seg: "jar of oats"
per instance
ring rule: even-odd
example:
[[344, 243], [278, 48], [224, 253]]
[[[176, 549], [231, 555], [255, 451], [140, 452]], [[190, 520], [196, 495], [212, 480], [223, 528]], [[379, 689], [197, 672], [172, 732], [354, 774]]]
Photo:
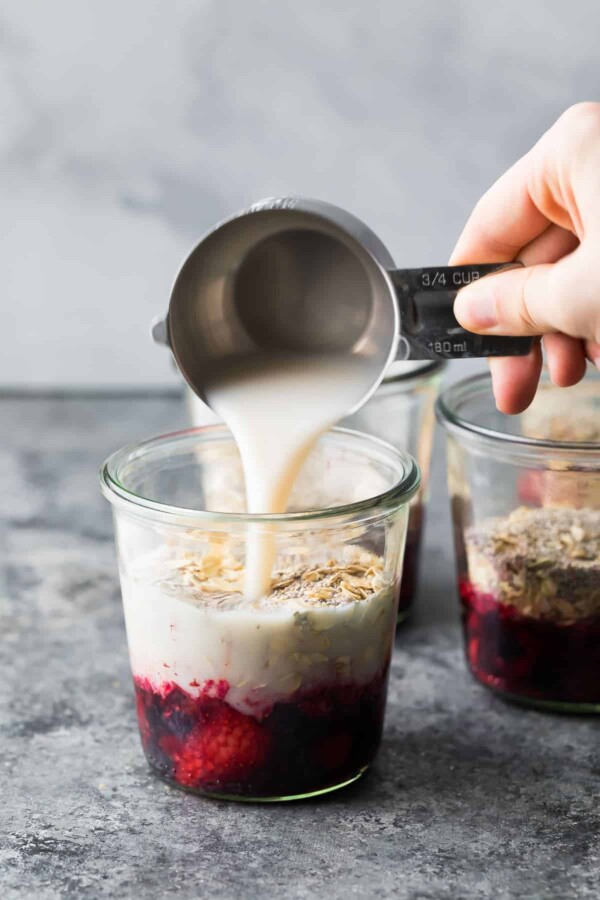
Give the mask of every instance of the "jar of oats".
[[453, 514], [460, 600], [467, 661], [474, 678], [509, 699], [564, 712], [600, 712], [600, 457], [600, 373], [592, 369], [580, 385], [567, 389], [556, 388], [544, 374], [534, 405], [521, 416], [505, 416], [495, 409], [489, 375], [466, 379], [444, 390], [438, 402], [438, 416], [448, 431], [448, 478]]
[[[381, 742], [409, 504], [419, 488], [419, 469], [411, 457], [370, 436], [335, 428], [321, 437], [305, 463], [293, 490], [290, 512], [279, 515], [249, 515], [244, 512], [244, 486], [237, 447], [227, 429], [219, 426], [165, 435], [115, 452], [101, 471], [101, 488], [113, 506], [123, 602], [141, 742], [151, 768], [167, 781], [197, 793], [229, 799], [284, 800], [312, 796], [343, 787], [360, 777], [374, 760]], [[258, 597], [246, 590], [246, 576], [258, 554], [269, 558], [271, 576], [267, 591]]]

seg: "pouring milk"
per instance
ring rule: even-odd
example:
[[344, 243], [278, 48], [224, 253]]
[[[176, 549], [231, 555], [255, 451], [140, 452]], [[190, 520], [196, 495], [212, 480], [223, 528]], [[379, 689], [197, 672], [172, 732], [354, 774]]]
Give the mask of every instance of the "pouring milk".
[[[364, 389], [365, 379], [364, 362], [354, 354], [322, 354], [308, 355], [285, 352], [244, 359], [217, 372], [206, 390], [206, 398], [211, 407], [229, 427], [238, 445], [245, 477], [248, 514], [276, 514], [285, 512], [295, 480], [305, 460], [320, 436], [329, 428], [351, 411]], [[255, 600], [269, 592], [275, 554], [274, 537], [256, 530], [248, 535], [244, 593], [247, 600]]]

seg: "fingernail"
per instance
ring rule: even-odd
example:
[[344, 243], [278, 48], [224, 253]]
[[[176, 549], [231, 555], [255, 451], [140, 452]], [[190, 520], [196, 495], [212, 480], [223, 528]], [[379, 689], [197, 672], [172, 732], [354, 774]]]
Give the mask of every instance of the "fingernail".
[[491, 329], [498, 325], [494, 302], [492, 296], [486, 291], [463, 291], [458, 294], [454, 308], [455, 315], [462, 326], [469, 330], [477, 331]]
[[600, 355], [593, 357], [593, 362], [596, 367], [596, 368], [600, 370]]

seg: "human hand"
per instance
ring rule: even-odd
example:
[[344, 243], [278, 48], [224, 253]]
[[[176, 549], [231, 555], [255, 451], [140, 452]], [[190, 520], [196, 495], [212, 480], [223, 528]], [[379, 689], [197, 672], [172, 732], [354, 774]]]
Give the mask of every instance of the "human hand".
[[[550, 378], [559, 386], [575, 385], [585, 374], [586, 356], [600, 368], [600, 103], [587, 102], [569, 108], [526, 155], [507, 171], [478, 202], [451, 256], [450, 265], [519, 259], [527, 266], [487, 277], [459, 291], [453, 310], [462, 327], [480, 334], [543, 336]], [[541, 372], [542, 354], [539, 340], [528, 356], [489, 359], [497, 408], [506, 413], [522, 412], [533, 400]]]

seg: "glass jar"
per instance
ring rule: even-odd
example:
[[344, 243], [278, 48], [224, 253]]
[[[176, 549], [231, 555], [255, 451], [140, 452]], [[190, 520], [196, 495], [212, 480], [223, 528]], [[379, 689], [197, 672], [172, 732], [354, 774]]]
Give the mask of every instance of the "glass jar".
[[398, 362], [391, 365], [382, 384], [364, 406], [351, 416], [343, 420], [342, 425], [379, 437], [397, 448], [410, 454], [417, 460], [422, 475], [421, 488], [411, 502], [399, 606], [399, 621], [403, 621], [408, 615], [415, 595], [418, 579], [420, 552], [424, 523], [435, 421], [434, 407], [445, 362]]
[[[293, 513], [255, 517], [243, 513], [243, 481], [237, 448], [225, 427], [216, 426], [163, 436], [117, 451], [101, 470], [101, 489], [113, 505], [123, 602], [142, 744], [151, 767], [170, 782], [198, 793], [239, 800], [280, 800], [311, 796], [341, 787], [357, 779], [374, 759], [381, 739], [409, 503], [419, 487], [419, 470], [412, 458], [369, 436], [336, 428], [322, 437], [300, 473], [292, 501]], [[255, 602], [243, 596], [244, 563], [260, 547], [273, 555], [271, 592]]]
[[533, 406], [521, 416], [505, 416], [495, 409], [489, 375], [464, 380], [444, 390], [438, 402], [438, 416], [448, 431], [448, 477], [454, 523], [459, 585], [467, 660], [474, 677], [509, 699], [559, 711], [600, 712], [600, 456], [600, 373], [593, 371], [580, 385], [567, 389], [554, 387], [545, 373]]

